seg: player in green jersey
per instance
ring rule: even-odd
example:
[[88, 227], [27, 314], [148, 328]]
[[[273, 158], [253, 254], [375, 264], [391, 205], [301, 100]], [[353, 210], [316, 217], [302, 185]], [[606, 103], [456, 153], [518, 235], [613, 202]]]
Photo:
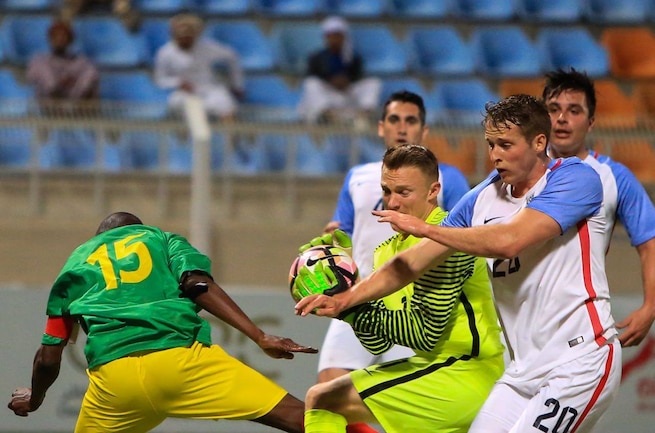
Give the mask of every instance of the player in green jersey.
[[219, 346], [211, 344], [210, 325], [197, 314], [202, 308], [242, 332], [273, 358], [293, 358], [293, 352], [317, 353], [316, 349], [299, 345], [292, 340], [267, 334], [257, 327], [211, 277], [211, 260], [192, 246], [181, 236], [142, 224], [140, 218], [125, 212], [117, 212], [103, 220], [94, 237], [77, 248], [70, 256], [52, 287], [47, 306], [47, 323], [41, 346], [35, 355], [31, 388], [19, 388], [13, 393], [9, 408], [21, 417], [40, 408], [47, 390], [57, 378], [64, 348], [70, 337], [75, 322], [88, 334], [84, 352], [88, 362], [89, 386], [83, 400], [75, 433], [144, 432], [152, 429], [169, 417], [204, 419], [240, 419], [251, 420], [290, 432], [302, 432], [304, 404], [275, 383], [226, 353]]
[[[388, 296], [354, 307], [338, 317], [350, 323], [364, 346], [377, 355], [397, 343], [412, 348], [417, 355], [408, 358], [367, 367], [310, 388], [306, 396], [305, 432], [310, 433], [330, 433], [345, 432], [346, 425], [355, 422], [379, 422], [386, 432], [466, 432], [503, 369], [503, 347], [500, 340], [500, 329], [493, 302], [485, 260], [462, 253], [454, 253], [445, 263], [433, 267], [413, 282]], [[447, 215], [437, 204], [439, 188], [437, 159], [427, 148], [415, 145], [402, 145], [385, 152], [381, 181], [385, 208], [418, 217], [432, 224], [437, 224]], [[376, 269], [396, 254], [418, 243], [421, 239], [402, 233], [398, 233], [376, 249], [374, 259]], [[308, 275], [302, 281], [311, 286], [317, 283]]]

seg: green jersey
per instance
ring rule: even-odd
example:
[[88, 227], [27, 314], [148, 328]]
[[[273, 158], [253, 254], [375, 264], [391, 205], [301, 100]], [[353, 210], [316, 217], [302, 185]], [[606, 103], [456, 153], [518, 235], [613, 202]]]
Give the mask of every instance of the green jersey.
[[[457, 252], [452, 255], [442, 264], [429, 270], [415, 281], [398, 291], [379, 300], [364, 304], [349, 321], [363, 345], [372, 353], [379, 354], [398, 344], [412, 348], [419, 355], [425, 356], [434, 355], [484, 357], [499, 355], [503, 350], [500, 340], [500, 329], [493, 302], [491, 288], [484, 259]], [[376, 268], [398, 253], [418, 243], [420, 238], [397, 234], [377, 247], [373, 260]], [[448, 213], [436, 207], [425, 221], [437, 225]]]
[[[47, 306], [47, 316], [70, 316], [78, 322], [87, 335], [85, 354], [90, 368], [97, 366], [139, 351], [191, 346], [195, 341], [211, 345], [210, 325], [198, 315], [200, 308], [192, 301], [180, 296], [179, 281], [184, 272], [196, 270], [210, 273], [211, 263], [209, 258], [198, 251], [181, 236], [146, 225], [129, 225], [107, 231], [85, 242], [71, 254], [52, 287]], [[42, 344], [58, 344], [61, 340], [44, 334]]]

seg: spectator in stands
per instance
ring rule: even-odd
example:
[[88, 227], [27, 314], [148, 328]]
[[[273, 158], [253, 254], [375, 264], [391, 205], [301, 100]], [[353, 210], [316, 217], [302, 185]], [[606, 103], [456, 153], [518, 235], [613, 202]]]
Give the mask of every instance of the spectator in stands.
[[110, 7], [112, 12], [120, 19], [125, 28], [131, 31], [137, 31], [141, 22], [141, 17], [133, 8], [130, 0], [62, 0], [62, 6], [60, 14], [62, 20], [66, 22], [71, 22], [79, 14], [94, 8], [103, 8]]
[[[242, 98], [244, 91], [244, 76], [238, 55], [229, 47], [202, 37], [203, 23], [200, 17], [193, 14], [180, 14], [173, 17], [170, 24], [171, 40], [159, 49], [156, 56], [154, 73], [156, 82], [161, 88], [174, 90], [170, 97], [169, 103], [172, 109], [179, 111], [183, 106], [186, 94], [194, 94], [200, 96], [209, 115], [224, 120], [232, 120], [236, 112], [238, 100]], [[220, 74], [214, 69], [225, 66], [225, 79], [219, 79]]]
[[39, 100], [49, 99], [64, 100], [75, 102], [97, 98], [99, 85], [99, 73], [94, 64], [85, 56], [74, 53], [69, 49], [74, 40], [74, 32], [69, 24], [61, 21], [55, 21], [48, 30], [48, 35], [51, 52], [36, 54], [29, 62], [27, 72], [27, 78], [35, 87], [36, 95]]
[[362, 57], [354, 50], [350, 34], [348, 23], [340, 17], [333, 16], [327, 18], [322, 22], [321, 27], [324, 36], [325, 44], [324, 48], [312, 54], [308, 59], [307, 74], [303, 84], [303, 93], [299, 106], [300, 114], [309, 122], [326, 122], [353, 119], [357, 116], [368, 118], [374, 111], [378, 104], [381, 87], [381, 80], [371, 77], [364, 78], [364, 65]]

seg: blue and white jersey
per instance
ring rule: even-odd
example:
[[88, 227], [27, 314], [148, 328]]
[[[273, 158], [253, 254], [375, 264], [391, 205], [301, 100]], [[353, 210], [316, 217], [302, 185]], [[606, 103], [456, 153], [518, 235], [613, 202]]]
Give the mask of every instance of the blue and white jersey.
[[[359, 269], [361, 277], [367, 277], [373, 270], [373, 252], [381, 243], [395, 234], [389, 223], [378, 223], [377, 218], [370, 213], [374, 210], [379, 210], [383, 208], [381, 181], [382, 161], [369, 163], [358, 165], [350, 169], [344, 181], [333, 217], [333, 221], [339, 221], [341, 229], [348, 233], [351, 237], [353, 242], [353, 257]], [[438, 203], [443, 210], [450, 210], [457, 202], [470, 188], [465, 176], [456, 167], [439, 162], [439, 177], [442, 187], [438, 196]]]
[[468, 227], [509, 222], [524, 207], [539, 211], [551, 217], [561, 226], [562, 235], [526, 249], [519, 256], [509, 259], [487, 258], [494, 294], [512, 360], [507, 369], [503, 379], [513, 383], [539, 378], [555, 367], [596, 349], [617, 333], [610, 310], [609, 291], [605, 270], [605, 236], [608, 224], [600, 210], [603, 196], [603, 188], [598, 175], [591, 167], [577, 158], [553, 160], [544, 175], [524, 196], [518, 198], [511, 196], [512, 187], [504, 183], [495, 172], [463, 197], [443, 222], [443, 226]]
[[603, 205], [603, 211], [609, 224], [609, 228], [606, 234], [606, 245], [608, 248], [617, 217], [625, 228], [631, 241], [631, 246], [636, 246], [655, 238], [655, 208], [643, 186], [631, 172], [628, 168], [605, 155], [591, 151], [584, 161], [597, 171], [602, 181], [604, 190]]

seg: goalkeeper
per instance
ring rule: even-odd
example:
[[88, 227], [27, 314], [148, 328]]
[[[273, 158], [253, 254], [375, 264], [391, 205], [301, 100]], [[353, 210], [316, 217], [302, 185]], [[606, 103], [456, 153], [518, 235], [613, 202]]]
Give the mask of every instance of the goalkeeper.
[[[466, 432], [495, 382], [503, 372], [503, 347], [500, 341], [500, 329], [494, 308], [485, 260], [461, 253], [455, 253], [441, 265], [437, 265], [399, 291], [340, 313], [338, 317], [350, 323], [361, 342], [372, 354], [379, 354], [398, 344], [410, 347], [416, 352], [416, 356], [367, 367], [310, 388], [306, 396], [305, 433], [345, 432], [346, 425], [355, 422], [380, 423], [387, 432]], [[421, 218], [431, 224], [437, 224], [447, 215], [438, 205], [436, 198], [440, 188], [437, 159], [427, 148], [415, 145], [403, 145], [387, 150], [384, 157], [381, 182], [385, 207]], [[399, 232], [375, 250], [374, 263], [377, 268], [397, 253], [419, 242], [418, 238]], [[318, 293], [340, 284], [329, 267], [315, 275], [302, 272], [296, 282], [308, 292]], [[303, 299], [299, 304], [299, 313], [307, 300]]]

